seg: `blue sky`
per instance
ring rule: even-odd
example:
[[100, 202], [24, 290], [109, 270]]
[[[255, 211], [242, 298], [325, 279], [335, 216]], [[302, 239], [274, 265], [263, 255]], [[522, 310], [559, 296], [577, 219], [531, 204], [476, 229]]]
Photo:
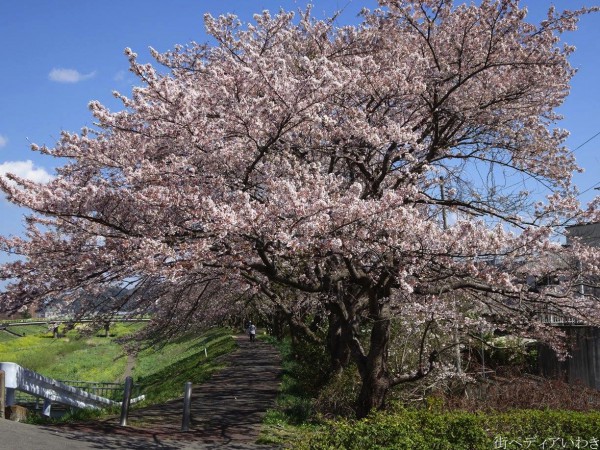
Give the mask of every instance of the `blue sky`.
[[[120, 107], [111, 94], [114, 89], [127, 95], [136, 81], [128, 71], [127, 59], [123, 55], [124, 47], [130, 47], [140, 55], [140, 59], [149, 61], [148, 46], [164, 51], [190, 41], [204, 42], [208, 39], [203, 28], [203, 14], [209, 12], [214, 15], [231, 12], [239, 15], [242, 20], [251, 20], [252, 13], [264, 10], [295, 9], [305, 6], [305, 1], [279, 0], [260, 1], [152, 0], [102, 1], [80, 0], [0, 0], [0, 172], [13, 171], [36, 180], [46, 180], [60, 162], [30, 151], [29, 143], [54, 145], [61, 130], [77, 131], [93, 121], [87, 107], [90, 100], [97, 100], [113, 109]], [[561, 111], [565, 118], [561, 126], [572, 131], [569, 146], [575, 149], [600, 131], [600, 51], [600, 13], [582, 18], [579, 32], [566, 34], [564, 39], [578, 49], [570, 61], [580, 70], [573, 81], [571, 95]], [[576, 176], [576, 181], [583, 192], [600, 182], [600, 135], [575, 151], [578, 161], [586, 170], [585, 174]], [[374, 7], [374, 0], [328, 0], [313, 2], [316, 15], [326, 16], [344, 7], [341, 23], [352, 22], [362, 6]], [[0, 234], [19, 234], [24, 212], [0, 199]], [[522, 0], [521, 4], [529, 8], [531, 22], [541, 20], [551, 2], [540, 0]], [[594, 3], [578, 0], [560, 0], [553, 2], [558, 9], [573, 9]], [[580, 199], [587, 201], [598, 191], [588, 190]]]

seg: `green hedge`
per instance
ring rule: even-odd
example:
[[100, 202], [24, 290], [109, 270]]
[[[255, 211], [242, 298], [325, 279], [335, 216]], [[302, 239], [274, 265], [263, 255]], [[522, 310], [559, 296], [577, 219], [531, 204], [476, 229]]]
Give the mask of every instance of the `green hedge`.
[[353, 449], [370, 450], [383, 449], [434, 450], [523, 449], [551, 449], [576, 448], [596, 449], [600, 448], [600, 412], [587, 413], [564, 411], [521, 410], [504, 413], [472, 413], [456, 411], [448, 412], [421, 410], [408, 410], [399, 413], [391, 414], [378, 413], [360, 421], [333, 421], [301, 442], [296, 443], [293, 448], [302, 449]]

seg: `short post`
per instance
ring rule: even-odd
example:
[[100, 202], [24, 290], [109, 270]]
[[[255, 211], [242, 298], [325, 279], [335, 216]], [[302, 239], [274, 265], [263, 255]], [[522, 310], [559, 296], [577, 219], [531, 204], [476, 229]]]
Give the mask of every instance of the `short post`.
[[5, 417], [5, 407], [6, 403], [5, 398], [5, 372], [0, 370], [0, 419], [4, 419]]
[[127, 422], [128, 414], [131, 398], [132, 388], [133, 384], [133, 380], [131, 376], [127, 376], [125, 380], [124, 392], [121, 410], [120, 422], [120, 426], [127, 426]]
[[204, 350], [205, 355], [206, 359], [208, 357], [207, 350], [206, 346]]
[[16, 404], [16, 389], [14, 388], [6, 388], [5, 406], [12, 406]]
[[42, 413], [43, 416], [50, 417], [51, 415], [51, 408], [52, 404], [50, 399], [44, 399]]
[[191, 408], [191, 404], [192, 382], [186, 382], [185, 385], [184, 403], [182, 425], [182, 431], [186, 432], [189, 431], [190, 423]]

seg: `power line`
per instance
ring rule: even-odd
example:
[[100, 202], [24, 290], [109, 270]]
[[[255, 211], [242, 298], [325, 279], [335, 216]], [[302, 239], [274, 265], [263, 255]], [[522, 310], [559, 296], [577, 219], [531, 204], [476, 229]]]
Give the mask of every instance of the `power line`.
[[591, 141], [595, 138], [600, 135], [600, 131], [598, 131], [598, 132], [584, 142], [574, 149], [571, 151], [574, 152], [576, 151]]
[[600, 182], [597, 182], [585, 190], [579, 193], [579, 195], [585, 194], [586, 193], [593, 189], [597, 189], [600, 184]]
[[[600, 131], [599, 131], [577, 147], [570, 152], [573, 153], [594, 139], [600, 135]], [[600, 185], [599, 181], [583, 191], [578, 194], [582, 195], [588, 192], [593, 189], [595, 189]]]

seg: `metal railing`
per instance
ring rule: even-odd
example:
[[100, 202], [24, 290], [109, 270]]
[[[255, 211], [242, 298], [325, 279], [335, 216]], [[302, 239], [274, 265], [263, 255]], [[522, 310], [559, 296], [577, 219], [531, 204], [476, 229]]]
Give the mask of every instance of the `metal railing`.
[[[124, 383], [94, 382], [70, 380], [60, 380], [60, 382], [73, 387], [79, 388], [89, 393], [108, 398], [117, 401], [122, 401], [124, 390]], [[134, 385], [133, 388], [132, 397], [138, 397], [140, 394], [141, 385]]]
[[[107, 398], [114, 401], [121, 402], [124, 394], [124, 383], [91, 382], [70, 380], [56, 380], [59, 382], [77, 388], [81, 389], [91, 394]], [[18, 390], [15, 394], [16, 404], [38, 404], [41, 397], [26, 393]], [[133, 385], [132, 396], [134, 398], [140, 397], [141, 393], [141, 385]]]
[[560, 314], [552, 313], [549, 312], [539, 313], [539, 317], [542, 323], [546, 324], [555, 325], [582, 325], [583, 321], [576, 319], [572, 317]]
[[[8, 406], [16, 404], [16, 392], [18, 391], [44, 399], [43, 415], [49, 416], [52, 402], [59, 403], [78, 408], [84, 408], [101, 409], [113, 406], [121, 406], [121, 400], [116, 400], [98, 395], [88, 391], [42, 375], [11, 362], [0, 362], [0, 371], [5, 371], [6, 402]], [[110, 388], [106, 386], [102, 387], [96, 387], [107, 391], [111, 390], [111, 394], [115, 394], [116, 390], [114, 387]], [[131, 399], [131, 404], [144, 399], [144, 395]], [[123, 386], [119, 386], [121, 393], [123, 392]], [[103, 384], [114, 384], [112, 383], [99, 383]], [[84, 382], [79, 383], [89, 384]]]

